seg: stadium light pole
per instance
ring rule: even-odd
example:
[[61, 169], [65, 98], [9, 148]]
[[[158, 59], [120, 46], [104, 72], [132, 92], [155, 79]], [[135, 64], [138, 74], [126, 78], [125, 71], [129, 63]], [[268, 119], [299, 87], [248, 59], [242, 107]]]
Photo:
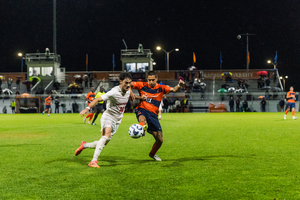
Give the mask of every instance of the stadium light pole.
[[274, 67], [275, 70], [276, 68], [276, 64], [275, 64], [270, 60], [267, 61], [268, 64], [272, 64]]
[[253, 34], [245, 33], [246, 34], [241, 34], [237, 35], [237, 39], [239, 40], [243, 37], [241, 36], [246, 36], [247, 41], [246, 50], [246, 58], [247, 74], [247, 82], [249, 78], [249, 70], [250, 58], [248, 58], [249, 54], [249, 36], [255, 35], [257, 34]]
[[18, 53], [18, 56], [21, 57], [21, 74], [23, 71], [23, 54], [22, 53]]
[[284, 76], [280, 76], [280, 79], [283, 80], [284, 90], [285, 92], [285, 80], [288, 79], [288, 76], [282, 77]]
[[159, 46], [157, 46], [156, 49], [159, 50], [163, 50], [167, 56], [167, 64], [166, 69], [167, 67], [167, 72], [169, 72], [169, 54], [173, 52], [175, 49], [175, 51], [179, 51], [179, 49], [178, 48], [172, 49], [172, 50], [168, 52]]

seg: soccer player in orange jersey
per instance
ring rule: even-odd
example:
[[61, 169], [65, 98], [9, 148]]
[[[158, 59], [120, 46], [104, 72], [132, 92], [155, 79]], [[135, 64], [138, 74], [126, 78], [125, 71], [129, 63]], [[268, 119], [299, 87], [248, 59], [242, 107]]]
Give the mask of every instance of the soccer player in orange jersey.
[[286, 116], [290, 109], [291, 110], [292, 108], [292, 112], [293, 118], [294, 120], [298, 118], [296, 117], [295, 116], [295, 99], [296, 101], [294, 89], [293, 87], [290, 87], [290, 91], [288, 92], [286, 97], [288, 100], [288, 104], [287, 109], [284, 116], [284, 119], [286, 119]]
[[[86, 99], [88, 103], [87, 104], [88, 107], [89, 105], [95, 98], [95, 94], [94, 90], [95, 91], [94, 87], [91, 87], [91, 91], [87, 94]], [[85, 123], [87, 118], [89, 118], [89, 119], [88, 123], [91, 124], [91, 120], [92, 120], [94, 115], [93, 110], [94, 109], [90, 109], [89, 111], [90, 113], [84, 118], [83, 122]]]
[[45, 112], [48, 111], [48, 118], [50, 116], [51, 106], [52, 98], [51, 97], [51, 93], [49, 93], [47, 98], [45, 100], [46, 105], [46, 109], [44, 110], [42, 114], [44, 115]]
[[163, 142], [163, 136], [161, 127], [158, 118], [158, 113], [161, 102], [164, 94], [167, 94], [171, 92], [178, 92], [183, 84], [184, 84], [184, 80], [179, 80], [179, 84], [174, 87], [170, 87], [165, 85], [161, 85], [157, 83], [157, 79], [158, 79], [156, 71], [149, 71], [147, 77], [147, 82], [132, 82], [132, 89], [137, 89], [141, 97], [137, 97], [131, 92], [131, 98], [134, 99], [134, 98], [141, 99], [141, 101], [136, 108], [136, 115], [140, 125], [148, 132], [154, 136], [155, 142], [149, 154], [150, 157], [156, 161], [161, 161], [158, 155], [155, 155], [161, 146]]

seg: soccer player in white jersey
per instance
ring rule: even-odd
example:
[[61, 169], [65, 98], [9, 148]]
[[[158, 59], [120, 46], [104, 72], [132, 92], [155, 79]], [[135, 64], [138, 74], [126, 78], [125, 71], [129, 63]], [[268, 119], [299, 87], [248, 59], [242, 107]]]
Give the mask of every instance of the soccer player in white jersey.
[[101, 121], [101, 129], [102, 135], [99, 141], [95, 141], [91, 143], [87, 143], [84, 141], [82, 141], [79, 148], [75, 152], [76, 156], [80, 154], [83, 149], [88, 148], [95, 148], [94, 155], [92, 161], [88, 165], [89, 167], [100, 168], [100, 167], [97, 163], [98, 158], [102, 150], [107, 144], [111, 139], [116, 132], [122, 119], [125, 108], [130, 96], [130, 90], [132, 78], [130, 73], [121, 73], [119, 77], [120, 85], [113, 88], [108, 92], [100, 97], [93, 100], [88, 107], [81, 111], [79, 115], [82, 117], [86, 115], [90, 109], [95, 106], [99, 102], [103, 101], [107, 101], [106, 107], [107, 107], [106, 111], [102, 114]]

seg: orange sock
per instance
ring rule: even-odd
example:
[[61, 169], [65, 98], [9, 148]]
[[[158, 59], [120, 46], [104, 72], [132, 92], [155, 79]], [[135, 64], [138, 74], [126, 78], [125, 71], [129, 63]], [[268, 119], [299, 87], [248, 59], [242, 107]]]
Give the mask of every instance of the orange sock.
[[289, 110], [286, 110], [285, 115], [287, 115], [288, 111]]
[[144, 126], [145, 124], [143, 122], [139, 122], [139, 125]]
[[151, 155], [155, 155], [157, 151], [158, 151], [161, 146], [161, 143], [160, 145], [155, 142], [150, 153]]
[[292, 115], [295, 116], [295, 111], [292, 111]]
[[90, 118], [89, 121], [91, 120], [91, 117], [93, 117], [93, 113], [89, 113], [86, 117], [86, 118]]
[[91, 114], [90, 117], [89, 121], [91, 121], [93, 119], [94, 113], [89, 113]]

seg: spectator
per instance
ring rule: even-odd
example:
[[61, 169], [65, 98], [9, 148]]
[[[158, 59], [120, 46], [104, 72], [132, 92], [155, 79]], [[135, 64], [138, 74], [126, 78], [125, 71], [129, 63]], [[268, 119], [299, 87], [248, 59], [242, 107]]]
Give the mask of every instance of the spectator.
[[279, 112], [284, 112], [285, 111], [284, 108], [285, 102], [281, 97], [281, 100], [279, 102], [279, 109], [280, 107]]
[[60, 85], [58, 81], [55, 81], [53, 87], [54, 85], [55, 90], [59, 90], [59, 87]]
[[266, 85], [266, 86], [270, 86], [270, 79], [268, 78], [267, 77], [265, 81]]
[[229, 105], [230, 107], [230, 112], [234, 112], [234, 102], [233, 97], [230, 97]]
[[20, 95], [20, 92], [18, 91], [16, 91], [15, 95], [16, 93], [16, 96]]
[[181, 103], [179, 99], [177, 97], [175, 103], [175, 108], [176, 112], [179, 112], [181, 105]]
[[241, 88], [241, 85], [242, 83], [240, 78], [238, 81], [238, 88]]
[[189, 103], [187, 98], [190, 96], [185, 96], [181, 104], [182, 106], [182, 112], [185, 112], [185, 109], [188, 109], [188, 103]]
[[257, 87], [258, 89], [262, 88], [261, 83], [261, 77], [259, 77], [259, 79], [257, 81]]
[[85, 77], [84, 82], [85, 80], [85, 87], [89, 87], [88, 86], [89, 79], [87, 74], [85, 74], [84, 77]]
[[16, 102], [13, 100], [12, 99], [11, 106], [10, 104], [12, 111], [12, 113], [15, 113]]
[[274, 70], [273, 75], [274, 81], [273, 79], [274, 83], [275, 83], [277, 79], [277, 72], [278, 71]]
[[163, 111], [164, 113], [168, 113], [169, 112], [168, 108], [169, 106], [169, 102], [166, 96], [164, 94], [163, 105]]
[[266, 112], [266, 102], [265, 98], [262, 98], [260, 105], [261, 103], [261, 110], [262, 112]]
[[89, 81], [90, 87], [92, 87], [93, 77], [93, 73], [90, 73], [89, 76]]
[[59, 103], [61, 102], [58, 101], [58, 97], [56, 97], [55, 100], [55, 113], [59, 113]]
[[18, 89], [20, 89], [20, 79], [18, 78], [16, 82], [17, 88]]
[[240, 112], [240, 101], [238, 97], [236, 100], [236, 112]]
[[247, 112], [248, 110], [248, 103], [246, 98], [243, 103], [243, 112]]
[[11, 90], [11, 86], [13, 81], [12, 80], [11, 78], [8, 78], [7, 82], [8, 88], [9, 89]]

